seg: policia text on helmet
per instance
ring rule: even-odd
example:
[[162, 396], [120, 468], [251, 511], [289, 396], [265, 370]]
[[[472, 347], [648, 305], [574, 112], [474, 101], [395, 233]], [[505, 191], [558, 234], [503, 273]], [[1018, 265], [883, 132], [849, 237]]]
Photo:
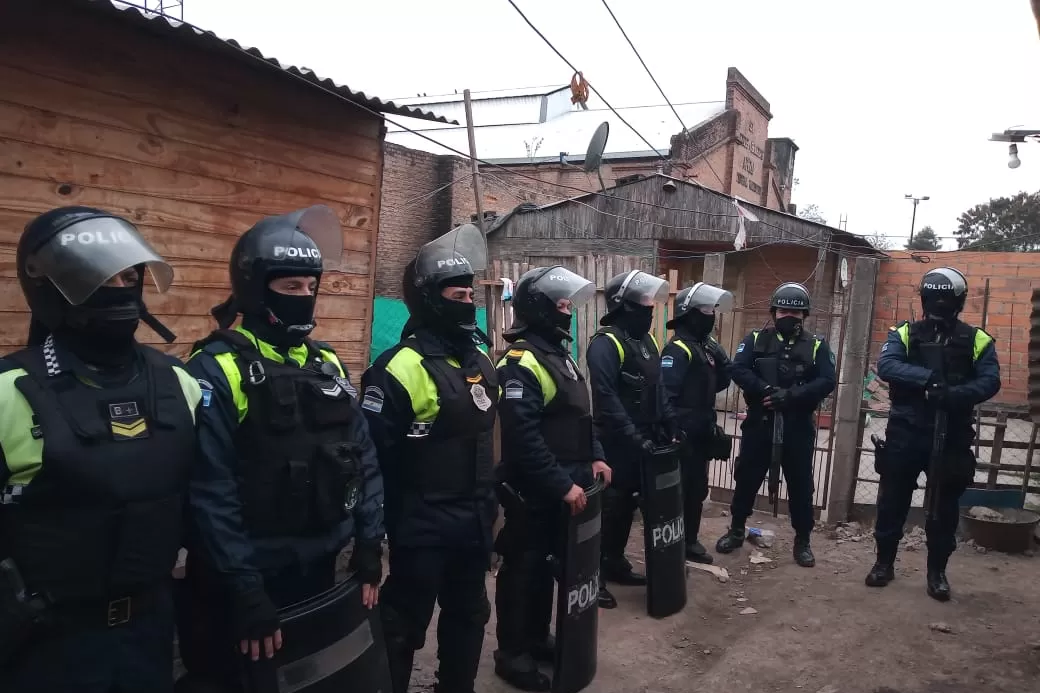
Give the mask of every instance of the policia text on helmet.
[[71, 206], [54, 209], [39, 216], [28, 223], [16, 249], [18, 278], [32, 314], [28, 344], [41, 345], [49, 335], [86, 363], [101, 367], [122, 365], [132, 360], [137, 326], [142, 319], [169, 343], [175, 336], [147, 311], [143, 302], [143, 282], [146, 269], [160, 292], [166, 291], [172, 282], [173, 270], [151, 247], [129, 221], [95, 208]]
[[0, 689], [6, 693], [75, 690], [168, 690], [171, 683], [173, 618], [164, 605], [170, 601], [170, 574], [183, 541], [183, 514], [189, 474], [197, 459], [195, 417], [202, 397], [199, 385], [176, 358], [135, 342], [135, 331], [141, 319], [151, 320], [141, 301], [146, 269], [161, 292], [169, 287], [174, 272], [127, 221], [104, 210], [65, 206], [40, 215], [26, 226], [17, 248], [17, 273], [32, 315], [30, 346], [0, 358], [0, 583]]

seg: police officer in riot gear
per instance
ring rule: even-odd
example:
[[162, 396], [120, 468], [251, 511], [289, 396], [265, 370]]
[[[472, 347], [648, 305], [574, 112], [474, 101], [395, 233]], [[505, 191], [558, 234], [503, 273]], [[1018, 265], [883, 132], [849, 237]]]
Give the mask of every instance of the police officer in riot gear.
[[[660, 351], [651, 332], [654, 304], [667, 300], [668, 286], [666, 281], [635, 269], [609, 279], [604, 289], [607, 312], [599, 321], [603, 327], [591, 340], [586, 355], [590, 376], [595, 428], [613, 472], [612, 482], [603, 498], [601, 583], [609, 580], [624, 585], [646, 585], [646, 577], [634, 571], [624, 554], [640, 492], [640, 461], [660, 444], [671, 442], [679, 431], [660, 380]], [[616, 608], [616, 598], [601, 584], [599, 599], [602, 608]]]
[[715, 396], [730, 385], [729, 358], [724, 349], [711, 336], [716, 321], [716, 311], [730, 311], [734, 305], [731, 292], [703, 283], [698, 283], [681, 291], [675, 298], [673, 316], [666, 325], [675, 332], [661, 354], [662, 381], [685, 438], [681, 451], [686, 551], [686, 559], [710, 565], [714, 560], [698, 539], [703, 504], [708, 494], [708, 462], [712, 459], [729, 460], [731, 441], [716, 421]]
[[923, 319], [912, 323], [904, 322], [890, 330], [877, 365], [878, 376], [890, 385], [891, 408], [884, 442], [876, 451], [876, 465], [880, 478], [877, 520], [875, 530], [877, 560], [866, 579], [867, 586], [884, 587], [894, 578], [894, 561], [918, 478], [923, 470], [927, 475], [927, 593], [936, 600], [947, 601], [952, 593], [945, 573], [948, 559], [956, 547], [955, 533], [959, 518], [959, 498], [974, 479], [976, 461], [970, 447], [976, 433], [972, 425], [973, 407], [994, 397], [1001, 390], [999, 367], [993, 338], [982, 330], [957, 319], [964, 307], [968, 290], [966, 278], [956, 269], [943, 267], [929, 271], [921, 280], [920, 291]]
[[472, 693], [490, 609], [485, 583], [492, 547], [492, 526], [498, 511], [493, 489], [493, 432], [499, 394], [495, 365], [479, 347], [487, 338], [477, 327], [473, 291], [474, 273], [485, 269], [488, 255], [482, 232], [475, 225], [464, 225], [424, 245], [404, 273], [403, 292], [410, 315], [399, 344], [379, 356], [363, 377], [363, 406], [377, 446], [386, 486], [386, 521], [390, 549], [389, 570], [382, 597], [383, 622], [395, 693], [406, 692], [416, 650], [422, 648], [436, 601], [441, 607], [438, 623], [438, 682], [435, 690], [441, 693]]
[[162, 293], [172, 284], [173, 270], [125, 219], [91, 207], [62, 207], [30, 220], [16, 248], [17, 275], [32, 315], [29, 346], [0, 360], [0, 689], [7, 693], [50, 692], [171, 691], [174, 624], [170, 579], [182, 538], [182, 510], [195, 450], [195, 414], [201, 397], [198, 385], [176, 359], [138, 343], [135, 337], [140, 320], [157, 327], [171, 342], [173, 338], [143, 307], [143, 284], [148, 274]]
[[520, 690], [549, 691], [551, 681], [537, 670], [536, 661], [554, 662], [555, 644], [549, 632], [553, 600], [553, 571], [548, 556], [559, 553], [563, 529], [563, 504], [568, 505], [572, 514], [580, 513], [586, 502], [585, 489], [592, 487], [597, 474], [609, 484], [611, 471], [604, 461], [604, 453], [593, 430], [588, 388], [569, 352], [573, 308], [595, 296], [593, 283], [560, 266], [533, 268], [518, 280], [512, 299], [515, 321], [503, 337], [513, 345], [499, 363], [498, 376], [504, 392], [500, 403], [503, 461], [498, 469], [507, 521], [496, 539], [496, 549], [503, 561], [497, 576], [496, 601], [498, 648], [495, 654], [495, 672]]
[[[742, 440], [734, 474], [736, 483], [731, 508], [731, 527], [715, 546], [718, 553], [730, 553], [741, 546], [745, 538], [745, 522], [752, 512], [758, 489], [769, 472], [776, 436], [781, 435], [782, 444], [780, 465], [787, 483], [791, 523], [796, 535], [793, 550], [794, 559], [802, 567], [814, 567], [815, 559], [809, 544], [814, 523], [812, 497], [814, 489], [813, 464], [816, 431], [813, 418], [814, 410], [834, 390], [836, 382], [833, 354], [824, 339], [807, 333], [803, 328], [803, 321], [810, 313], [810, 295], [803, 285], [787, 282], [776, 289], [771, 298], [772, 327], [751, 332], [738, 347], [731, 365], [731, 378], [743, 391], [748, 414], [742, 425]], [[783, 431], [774, 430], [774, 415], [782, 413]]]
[[[239, 690], [240, 672], [246, 664], [272, 658], [282, 645], [279, 610], [324, 593], [335, 585], [337, 556], [353, 536], [352, 563], [365, 606], [376, 605], [381, 577], [382, 485], [374, 446], [344, 365], [329, 345], [311, 339], [318, 289], [325, 268], [337, 262], [342, 252], [342, 228], [334, 211], [321, 205], [262, 219], [238, 238], [230, 258], [231, 297], [212, 311], [220, 328], [196, 345], [187, 367], [203, 389], [198, 428], [201, 459], [193, 473], [190, 495], [191, 538], [179, 614], [181, 652], [189, 674], [181, 684], [186, 691], [197, 685], [217, 685], [228, 691]], [[237, 328], [229, 329], [239, 315], [243, 316]]]

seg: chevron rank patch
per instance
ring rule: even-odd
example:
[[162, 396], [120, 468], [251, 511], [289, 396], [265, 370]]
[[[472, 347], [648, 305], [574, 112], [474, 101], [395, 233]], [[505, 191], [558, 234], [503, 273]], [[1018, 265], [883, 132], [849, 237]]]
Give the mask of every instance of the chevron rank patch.
[[108, 405], [111, 429], [114, 440], [119, 441], [137, 440], [149, 437], [149, 432], [146, 421], [140, 413], [137, 402], [130, 402], [114, 403]]
[[507, 352], [507, 357], [516, 358], [521, 358], [524, 354], [524, 350], [516, 349], [512, 349]]
[[504, 397], [508, 400], [518, 400], [522, 399], [524, 390], [523, 384], [520, 380], [510, 379], [504, 385]]
[[669, 368], [673, 367], [673, 357], [669, 356], [666, 356], [661, 359], [661, 364], [660, 364], [662, 368]]

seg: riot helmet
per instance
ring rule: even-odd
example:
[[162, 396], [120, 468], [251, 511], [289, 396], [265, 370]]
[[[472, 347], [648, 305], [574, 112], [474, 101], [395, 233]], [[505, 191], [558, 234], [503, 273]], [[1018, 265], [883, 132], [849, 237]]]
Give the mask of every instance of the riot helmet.
[[478, 332], [476, 321], [476, 308], [472, 301], [453, 300], [442, 295], [444, 288], [452, 287], [472, 289], [475, 273], [487, 269], [487, 248], [483, 232], [474, 224], [465, 224], [425, 244], [406, 268], [402, 287], [405, 301], [412, 319], [405, 328], [407, 332], [415, 322], [448, 334], [461, 334], [468, 337]]
[[[33, 219], [26, 225], [16, 251], [17, 275], [31, 313], [29, 345], [41, 344], [51, 334], [88, 363], [96, 365], [118, 365], [133, 355], [134, 337], [139, 321], [143, 320], [169, 343], [175, 336], [147, 311], [143, 302], [143, 283], [146, 270], [159, 292], [165, 292], [172, 283], [174, 271], [128, 220], [105, 211], [84, 206], [68, 206], [49, 211]], [[105, 285], [121, 274], [123, 279], [118, 287]]]
[[727, 312], [733, 310], [734, 298], [731, 292], [703, 282], [699, 282], [680, 291], [675, 298], [672, 317], [665, 325], [670, 329], [674, 329], [679, 325], [687, 326], [700, 338], [706, 337], [714, 326], [716, 311]]
[[927, 317], [948, 322], [954, 320], [963, 309], [965, 305], [968, 287], [965, 276], [959, 271], [953, 268], [944, 267], [931, 270], [923, 276], [919, 290], [921, 298], [922, 311]]
[[[587, 301], [595, 296], [595, 284], [560, 265], [549, 267], [537, 267], [526, 272], [519, 280], [514, 289], [511, 301], [514, 313], [512, 326], [503, 335], [506, 340], [512, 342], [529, 330], [550, 339], [572, 340], [571, 330], [572, 312], [574, 307]], [[571, 303], [570, 312], [559, 311], [559, 303], [565, 300]]]
[[780, 285], [773, 293], [770, 300], [771, 313], [779, 309], [804, 311], [805, 318], [810, 314], [811, 300], [808, 290], [800, 283], [788, 282]]
[[280, 346], [293, 346], [301, 343], [316, 325], [314, 314], [317, 292], [293, 295], [273, 290], [270, 286], [272, 280], [287, 277], [314, 277], [319, 283], [324, 271], [339, 265], [343, 247], [342, 228], [338, 217], [332, 209], [324, 205], [317, 205], [285, 214], [263, 218], [243, 234], [234, 245], [229, 262], [232, 296], [211, 311], [221, 328], [229, 328], [238, 314], [242, 314], [244, 327], [261, 331], [260, 338]]

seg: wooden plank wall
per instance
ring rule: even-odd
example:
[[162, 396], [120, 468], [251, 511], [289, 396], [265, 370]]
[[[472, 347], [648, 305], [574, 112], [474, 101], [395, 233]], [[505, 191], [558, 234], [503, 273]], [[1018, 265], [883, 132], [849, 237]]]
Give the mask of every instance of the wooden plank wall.
[[[271, 71], [239, 64], [220, 54], [207, 54], [105, 17], [48, 1], [7, 4], [0, 16], [0, 200], [0, 351], [7, 352], [24, 344], [27, 319], [15, 272], [15, 247], [25, 223], [36, 214], [58, 206], [79, 204], [99, 207], [128, 217], [176, 268], [175, 284], [166, 295], [147, 294], [148, 307], [179, 336], [176, 344], [166, 349], [180, 355], [215, 326], [207, 311], [228, 296], [227, 260], [236, 238], [260, 218], [323, 202], [336, 210], [345, 228], [341, 271], [326, 274], [318, 307], [319, 326], [314, 337], [331, 342], [355, 373], [365, 366], [370, 336], [375, 243], [382, 169], [381, 120]], [[161, 340], [143, 325], [137, 336], [144, 342], [161, 346]]]

